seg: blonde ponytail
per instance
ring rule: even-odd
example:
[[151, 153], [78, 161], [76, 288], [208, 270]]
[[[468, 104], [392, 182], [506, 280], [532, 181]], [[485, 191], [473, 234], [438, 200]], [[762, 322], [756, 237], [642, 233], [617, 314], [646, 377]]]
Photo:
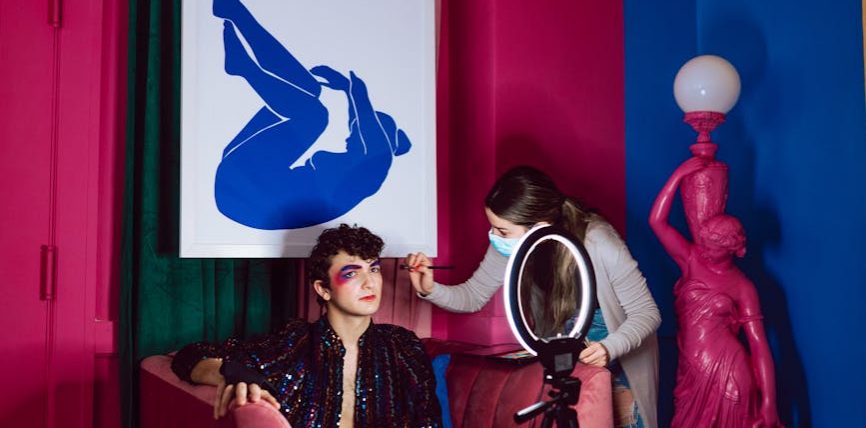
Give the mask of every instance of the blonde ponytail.
[[587, 226], [589, 221], [590, 215], [577, 201], [567, 197], [562, 201], [561, 216], [559, 224], [583, 242], [585, 238]]

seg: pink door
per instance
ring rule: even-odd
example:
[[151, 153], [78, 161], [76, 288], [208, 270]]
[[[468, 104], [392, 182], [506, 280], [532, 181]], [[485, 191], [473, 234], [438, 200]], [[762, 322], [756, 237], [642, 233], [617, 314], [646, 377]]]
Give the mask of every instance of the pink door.
[[4, 283], [0, 288], [0, 368], [5, 386], [0, 393], [0, 426], [43, 427], [48, 408], [46, 386], [48, 381], [47, 352], [48, 337], [51, 333], [48, 321], [53, 304], [41, 298], [40, 279], [40, 247], [51, 243], [52, 216], [51, 211], [52, 197], [51, 184], [55, 174], [51, 164], [52, 58], [52, 28], [46, 24], [47, 2], [42, 2], [42, 8], [32, 7], [29, 3], [0, 1], [0, 97], [4, 105], [0, 119], [0, 191], [3, 201], [0, 205], [0, 270]]
[[0, 427], [110, 427], [119, 425], [114, 322], [116, 315], [116, 286], [111, 279], [116, 264], [117, 189], [120, 184], [116, 152], [122, 148], [122, 90], [126, 11], [121, 2], [94, 0], [64, 4], [62, 0], [0, 1], [0, 385]]

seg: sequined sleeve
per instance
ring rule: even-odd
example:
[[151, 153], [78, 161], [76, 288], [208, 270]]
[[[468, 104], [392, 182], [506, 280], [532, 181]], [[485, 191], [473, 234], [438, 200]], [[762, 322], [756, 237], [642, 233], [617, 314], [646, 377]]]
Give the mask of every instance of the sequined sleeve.
[[435, 392], [436, 388], [436, 383], [430, 359], [426, 353], [422, 343], [413, 332], [403, 328], [395, 326], [392, 336], [394, 340], [394, 345], [400, 349], [405, 364], [400, 364], [402, 378], [406, 383], [406, 390], [409, 394], [407, 407], [409, 411], [407, 426], [419, 428], [424, 427], [441, 427], [441, 409]]
[[179, 378], [190, 383], [194, 383], [190, 377], [193, 369], [198, 362], [207, 358], [220, 358], [237, 361], [261, 372], [267, 376], [279, 370], [280, 362], [284, 361], [292, 346], [307, 336], [309, 331], [309, 324], [302, 320], [293, 320], [276, 333], [262, 336], [246, 341], [233, 337], [221, 344], [216, 344], [205, 342], [198, 342], [187, 345], [176, 354], [172, 362], [172, 369]]

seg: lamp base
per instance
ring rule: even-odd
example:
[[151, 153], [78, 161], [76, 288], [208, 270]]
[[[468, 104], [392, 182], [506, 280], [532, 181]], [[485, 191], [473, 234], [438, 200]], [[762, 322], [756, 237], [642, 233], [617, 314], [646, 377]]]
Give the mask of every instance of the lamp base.
[[718, 148], [718, 145], [712, 142], [705, 142], [703, 143], [699, 142], [691, 145], [689, 148], [693, 156], [708, 160], [715, 160], [715, 154]]
[[697, 144], [708, 143], [712, 144], [710, 133], [719, 125], [725, 121], [726, 114], [712, 111], [694, 111], [685, 113], [683, 121], [689, 124], [693, 129], [699, 133], [697, 140]]

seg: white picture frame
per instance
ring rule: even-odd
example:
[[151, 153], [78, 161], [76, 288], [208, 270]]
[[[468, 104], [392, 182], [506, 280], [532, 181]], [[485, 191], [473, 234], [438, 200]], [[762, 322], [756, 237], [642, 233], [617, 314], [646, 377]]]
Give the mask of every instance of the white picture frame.
[[[435, 2], [427, 0], [280, 0], [184, 1], [182, 7], [181, 111], [181, 209], [180, 256], [203, 258], [255, 258], [306, 257], [320, 232], [343, 222], [369, 228], [386, 242], [383, 257], [401, 257], [418, 250], [436, 256]], [[327, 111], [327, 124], [321, 132], [320, 105]], [[288, 58], [273, 46], [273, 39], [290, 54]]]

